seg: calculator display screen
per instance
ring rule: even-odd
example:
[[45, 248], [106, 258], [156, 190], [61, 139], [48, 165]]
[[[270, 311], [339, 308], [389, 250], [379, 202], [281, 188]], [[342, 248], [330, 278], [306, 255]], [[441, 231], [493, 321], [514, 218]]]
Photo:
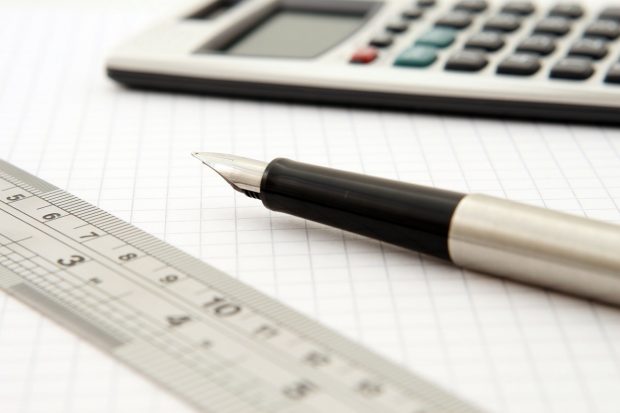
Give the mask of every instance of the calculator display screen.
[[281, 9], [274, 13], [227, 46], [222, 52], [234, 55], [273, 57], [308, 58], [315, 57], [341, 42], [359, 28], [365, 22], [364, 15]]

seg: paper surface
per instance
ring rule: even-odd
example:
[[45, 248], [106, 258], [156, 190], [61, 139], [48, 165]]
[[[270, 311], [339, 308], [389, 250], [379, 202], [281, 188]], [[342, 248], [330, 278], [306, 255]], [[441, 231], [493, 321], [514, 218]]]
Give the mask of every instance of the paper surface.
[[[5, 1], [0, 6], [0, 153], [1, 157], [195, 255], [454, 392], [495, 412], [619, 412], [620, 406], [620, 310], [460, 270], [427, 257], [264, 209], [261, 204], [231, 190], [228, 185], [190, 156], [191, 151], [220, 151], [267, 160], [278, 156], [461, 191], [481, 192], [620, 223], [620, 129], [428, 115], [412, 113], [336, 108], [139, 92], [121, 89], [104, 77], [104, 55], [116, 44], [180, 2], [142, 1], [65, 2]], [[66, 412], [186, 412], [189, 408], [137, 375], [8, 296], [0, 293], [0, 409], [3, 413]]]

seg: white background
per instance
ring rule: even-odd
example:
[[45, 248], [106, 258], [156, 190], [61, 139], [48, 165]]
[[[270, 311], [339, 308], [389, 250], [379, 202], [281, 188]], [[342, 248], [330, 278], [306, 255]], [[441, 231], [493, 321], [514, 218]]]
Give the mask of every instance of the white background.
[[[468, 118], [149, 93], [126, 90], [105, 79], [104, 57], [115, 44], [183, 3], [164, 1], [62, 1], [0, 1], [0, 156], [201, 258], [468, 399], [496, 412], [620, 412], [620, 312], [616, 309], [459, 270], [432, 259], [264, 209], [261, 204], [235, 193], [218, 177], [202, 168], [188, 153], [198, 150], [229, 152], [267, 160], [279, 156], [464, 191], [482, 192], [620, 223], [620, 129]], [[0, 294], [0, 412], [183, 412], [186, 406], [11, 298]]]

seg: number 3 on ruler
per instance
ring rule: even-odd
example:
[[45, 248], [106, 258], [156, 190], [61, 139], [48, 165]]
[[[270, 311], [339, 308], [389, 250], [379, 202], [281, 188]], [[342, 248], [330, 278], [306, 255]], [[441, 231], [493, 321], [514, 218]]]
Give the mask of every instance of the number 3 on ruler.
[[58, 259], [57, 262], [60, 265], [67, 267], [72, 267], [76, 265], [85, 261], [85, 258], [81, 256], [77, 255], [73, 255], [68, 259]]

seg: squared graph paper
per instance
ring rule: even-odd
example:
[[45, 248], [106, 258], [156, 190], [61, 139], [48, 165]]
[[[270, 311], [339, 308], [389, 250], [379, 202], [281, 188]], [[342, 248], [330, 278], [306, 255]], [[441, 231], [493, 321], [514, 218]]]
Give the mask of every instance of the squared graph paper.
[[[264, 160], [281, 157], [466, 192], [482, 192], [620, 224], [620, 129], [510, 121], [348, 108], [338, 108], [141, 92], [122, 89], [104, 77], [104, 57], [111, 47], [180, 3], [162, 1], [7, 1], [0, 3], [0, 157], [134, 224], [322, 322], [451, 391], [494, 412], [620, 412], [620, 310], [462, 270], [433, 259], [324, 226], [266, 210], [260, 203], [232, 191], [230, 187], [189, 155], [194, 151], [228, 152]], [[3, 293], [0, 297], [0, 413], [68, 412], [190, 412], [189, 408], [139, 376]]]

